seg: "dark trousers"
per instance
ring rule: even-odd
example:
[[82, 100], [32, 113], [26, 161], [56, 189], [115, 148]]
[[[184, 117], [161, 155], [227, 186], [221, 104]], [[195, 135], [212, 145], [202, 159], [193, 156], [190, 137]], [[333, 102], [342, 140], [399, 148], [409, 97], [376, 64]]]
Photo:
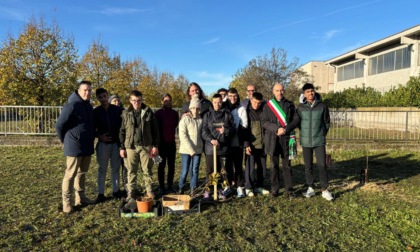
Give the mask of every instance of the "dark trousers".
[[[216, 158], [217, 169], [217, 173], [221, 174], [220, 175], [220, 177], [219, 182], [223, 182], [223, 180], [228, 180], [228, 178], [225, 169], [222, 172], [222, 165], [223, 161], [227, 158], [224, 156], [219, 156], [219, 154]], [[213, 155], [206, 155], [206, 182], [209, 182], [209, 175], [211, 175], [214, 171], [214, 166]]]
[[231, 147], [229, 151], [229, 157], [226, 161], [226, 169], [228, 176], [229, 182], [233, 184], [232, 182], [235, 182], [238, 187], [242, 187], [243, 185], [243, 167], [242, 169], [243, 161], [243, 153], [244, 151], [242, 147]]
[[306, 184], [311, 187], [313, 187], [314, 183], [313, 168], [313, 153], [315, 152], [316, 159], [317, 163], [317, 166], [319, 170], [319, 177], [321, 185], [322, 190], [326, 190], [328, 186], [328, 176], [326, 168], [326, 149], [324, 144], [323, 146], [313, 147], [314, 148], [306, 147], [302, 147], [303, 151], [304, 164], [305, 166]]
[[161, 156], [162, 160], [159, 164], [158, 169], [158, 175], [159, 185], [161, 189], [165, 189], [165, 169], [166, 163], [168, 167], [167, 178], [167, 185], [168, 189], [171, 189], [173, 185], [174, 174], [175, 168], [176, 144], [174, 141], [173, 143], [167, 143], [159, 145], [159, 155]]
[[[251, 153], [251, 155], [246, 155], [245, 176], [245, 187], [246, 189], [250, 189], [254, 187], [263, 187], [264, 175], [264, 170], [266, 167], [266, 157], [262, 149], [253, 149]], [[257, 167], [256, 169], [254, 168]]]
[[127, 159], [126, 158], [122, 158], [121, 161], [121, 180], [124, 187], [124, 190], [128, 191], [127, 190], [127, 186], [126, 186], [128, 182], [128, 172], [127, 168], [125, 164]]
[[276, 144], [276, 148], [272, 157], [271, 155], [271, 162], [272, 164], [270, 180], [271, 180], [271, 192], [273, 193], [278, 191], [280, 187], [279, 174], [280, 173], [279, 164], [280, 158], [282, 162], [282, 169], [284, 182], [284, 186], [287, 191], [292, 191], [293, 189], [292, 174], [289, 160], [288, 145], [285, 140], [280, 142]]

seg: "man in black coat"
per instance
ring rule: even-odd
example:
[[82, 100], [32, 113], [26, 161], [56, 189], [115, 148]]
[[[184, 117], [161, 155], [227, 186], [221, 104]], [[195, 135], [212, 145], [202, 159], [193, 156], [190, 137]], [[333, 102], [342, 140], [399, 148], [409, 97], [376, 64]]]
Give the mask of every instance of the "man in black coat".
[[[229, 155], [230, 144], [232, 136], [236, 133], [236, 130], [233, 116], [226, 108], [222, 108], [222, 98], [220, 94], [215, 94], [212, 99], [212, 103], [213, 107], [205, 115], [203, 119], [202, 130], [201, 134], [204, 141], [204, 146], [206, 158], [206, 167], [207, 165], [206, 177], [208, 183], [210, 176], [213, 172], [214, 163], [213, 160], [213, 146], [216, 146], [216, 153], [217, 157], [216, 162], [217, 170], [218, 174], [221, 170], [223, 159]], [[226, 185], [224, 189], [226, 193], [230, 192], [230, 187]], [[204, 198], [209, 198], [209, 191], [205, 190]]]
[[264, 141], [265, 147], [265, 154], [270, 155], [272, 164], [271, 171], [271, 196], [278, 196], [279, 184], [279, 160], [281, 157], [285, 190], [289, 198], [294, 198], [293, 186], [291, 170], [289, 163], [289, 147], [290, 133], [300, 124], [300, 119], [295, 110], [295, 105], [284, 97], [285, 89], [283, 85], [277, 82], [273, 87], [274, 98], [267, 102], [263, 109], [261, 120], [263, 128], [265, 129]]
[[73, 188], [75, 189], [75, 205], [91, 204], [95, 202], [85, 197], [85, 175], [88, 171], [91, 160], [91, 156], [94, 151], [94, 140], [95, 136], [94, 131], [93, 112], [93, 108], [90, 102], [92, 90], [90, 81], [83, 81], [79, 83], [79, 89], [72, 93], [68, 99], [68, 103], [64, 105], [56, 124], [56, 131], [59, 139], [64, 145], [64, 153], [67, 165], [62, 185], [63, 213], [69, 213], [72, 211], [71, 200], [71, 196]]

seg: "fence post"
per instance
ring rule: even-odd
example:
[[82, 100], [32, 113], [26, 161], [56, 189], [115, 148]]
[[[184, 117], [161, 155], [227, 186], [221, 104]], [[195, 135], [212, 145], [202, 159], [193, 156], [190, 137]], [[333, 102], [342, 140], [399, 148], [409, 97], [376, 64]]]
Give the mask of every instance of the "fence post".
[[406, 111], [406, 141], [408, 141], [409, 132], [408, 131], [408, 120], [409, 116], [408, 115], [409, 111]]
[[345, 138], [344, 141], [346, 145], [347, 138], [350, 136], [350, 132], [347, 128], [347, 109], [343, 112], [345, 112], [344, 128], [345, 129], [344, 132], [347, 130], [348, 130], [348, 134]]
[[7, 110], [5, 106], [4, 109], [4, 123], [5, 121], [4, 126], [5, 132], [5, 136], [7, 136]]

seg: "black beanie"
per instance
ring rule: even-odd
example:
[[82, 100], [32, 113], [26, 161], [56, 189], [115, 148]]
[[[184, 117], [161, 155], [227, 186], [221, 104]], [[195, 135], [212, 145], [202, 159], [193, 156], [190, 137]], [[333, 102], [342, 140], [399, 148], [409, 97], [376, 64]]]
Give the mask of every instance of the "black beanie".
[[310, 83], [305, 83], [302, 88], [302, 90], [303, 92], [308, 89], [314, 89], [315, 91], [314, 85]]

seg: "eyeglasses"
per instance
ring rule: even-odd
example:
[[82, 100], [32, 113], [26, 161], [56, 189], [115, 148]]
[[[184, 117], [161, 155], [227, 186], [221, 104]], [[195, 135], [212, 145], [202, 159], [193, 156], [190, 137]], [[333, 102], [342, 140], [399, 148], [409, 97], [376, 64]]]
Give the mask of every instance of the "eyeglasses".
[[137, 99], [139, 100], [129, 100], [134, 103], [138, 103], [142, 102], [142, 99]]

